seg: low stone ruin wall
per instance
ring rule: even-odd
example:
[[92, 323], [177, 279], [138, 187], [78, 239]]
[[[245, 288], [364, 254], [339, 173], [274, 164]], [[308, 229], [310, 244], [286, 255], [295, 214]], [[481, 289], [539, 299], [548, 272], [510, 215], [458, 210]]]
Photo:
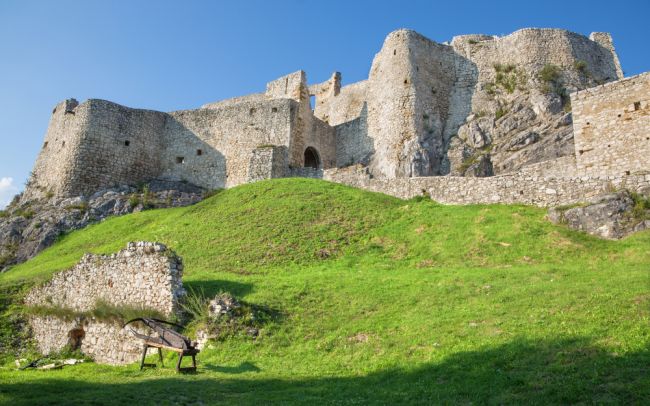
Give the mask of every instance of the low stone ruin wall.
[[444, 204], [525, 204], [543, 207], [549, 207], [572, 204], [615, 190], [626, 189], [633, 191], [650, 190], [650, 173], [642, 173], [625, 176], [604, 176], [600, 177], [584, 176], [570, 176], [564, 177], [559, 174], [552, 176], [543, 176], [533, 171], [529, 172], [523, 171], [515, 173], [481, 178], [445, 176], [385, 179], [371, 179], [362, 168], [352, 167], [346, 169], [326, 170], [322, 179], [406, 199], [427, 194], [431, 199]]
[[100, 300], [112, 306], [156, 311], [167, 317], [179, 312], [179, 300], [185, 293], [182, 283], [183, 264], [180, 258], [162, 244], [146, 242], [128, 243], [126, 249], [108, 256], [87, 254], [71, 269], [58, 273], [47, 283], [32, 290], [25, 299], [25, 305], [42, 309], [64, 309], [67, 316], [55, 315], [33, 315], [29, 320], [33, 335], [41, 352], [48, 353], [59, 350], [69, 345], [92, 357], [98, 362], [110, 364], [122, 364], [136, 361], [141, 354], [142, 344], [128, 329], [122, 328], [122, 321], [99, 319], [90, 314]]

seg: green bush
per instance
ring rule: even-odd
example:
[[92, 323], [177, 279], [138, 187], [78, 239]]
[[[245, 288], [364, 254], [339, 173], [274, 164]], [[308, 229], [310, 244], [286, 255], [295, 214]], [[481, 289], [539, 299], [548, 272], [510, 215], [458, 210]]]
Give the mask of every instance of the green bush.
[[546, 64], [540, 72], [539, 75], [540, 80], [546, 83], [554, 83], [558, 82], [560, 78], [561, 70], [558, 66], [551, 64]]
[[579, 60], [575, 62], [574, 65], [575, 70], [583, 74], [587, 74], [588, 72], [587, 68], [587, 64], [586, 62], [582, 60]]

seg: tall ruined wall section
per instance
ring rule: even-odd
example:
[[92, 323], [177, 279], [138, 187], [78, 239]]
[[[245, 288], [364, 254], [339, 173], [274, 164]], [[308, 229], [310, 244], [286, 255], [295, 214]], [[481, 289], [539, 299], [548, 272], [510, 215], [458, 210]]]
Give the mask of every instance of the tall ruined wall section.
[[78, 160], [79, 145], [82, 139], [81, 135], [85, 129], [87, 118], [84, 111], [77, 112], [78, 102], [74, 99], [68, 99], [56, 105], [53, 110], [43, 144], [33, 169], [23, 198], [30, 199], [37, 198], [49, 193], [62, 194], [70, 187], [69, 182]]
[[117, 307], [122, 306], [153, 310], [167, 317], [177, 314], [179, 310], [179, 300], [186, 294], [182, 284], [183, 261], [161, 244], [142, 242], [128, 244], [126, 249], [109, 256], [85, 255], [77, 265], [70, 269], [56, 274], [49, 282], [30, 291], [25, 300], [26, 305], [31, 307], [63, 309], [80, 315], [68, 319], [53, 315], [32, 316], [29, 321], [40, 350], [44, 353], [60, 350], [67, 345], [76, 346], [99, 362], [114, 364], [130, 363], [136, 360], [141, 352], [141, 345], [132, 335], [128, 328], [123, 328], [120, 321], [101, 319], [91, 315], [81, 316], [91, 313], [99, 301]]
[[272, 100], [248, 101], [229, 105], [212, 107], [203, 109], [172, 112], [168, 121], [165, 133], [166, 147], [162, 155], [162, 178], [174, 180], [184, 180], [209, 189], [229, 187], [247, 182], [249, 163], [254, 149], [263, 145], [275, 145], [288, 147], [293, 126], [295, 126], [297, 106], [292, 99], [274, 99]]
[[571, 94], [574, 118], [575, 151], [578, 168], [596, 175], [623, 175], [641, 171], [650, 171], [650, 72], [640, 75]]
[[[438, 44], [412, 31], [398, 30], [388, 35], [380, 52], [375, 56], [368, 80], [342, 87], [338, 95], [314, 92], [317, 97], [315, 115], [336, 127], [337, 166], [369, 163], [372, 174], [379, 177], [445, 175], [485, 176], [517, 170], [526, 165], [570, 154], [574, 151], [567, 94], [572, 91], [619, 79], [622, 73], [610, 36], [606, 33], [593, 33], [590, 38], [560, 29], [523, 29], [504, 37], [473, 35], [455, 37], [450, 45]], [[539, 78], [546, 66], [556, 67], [559, 74], [550, 85]], [[512, 89], [501, 88], [509, 82], [516, 82]]]
[[374, 153], [370, 163], [371, 170], [374, 175], [382, 177], [402, 177], [434, 175], [438, 172], [443, 141], [442, 137], [445, 123], [449, 113], [449, 100], [453, 83], [455, 82], [454, 55], [451, 48], [432, 42], [414, 31], [400, 30], [390, 34], [386, 39], [380, 52], [375, 56], [369, 76], [367, 88], [368, 118], [368, 135], [374, 142]]
[[164, 145], [163, 134], [167, 117], [165, 113], [128, 108], [108, 101], [91, 99], [78, 105], [69, 101], [58, 104], [53, 112], [44, 145], [37, 160], [30, 183], [25, 194], [26, 198], [38, 197], [46, 193], [53, 193], [57, 195], [73, 195], [90, 194], [100, 189], [120, 184], [134, 184], [156, 177], [160, 171], [160, 159]]

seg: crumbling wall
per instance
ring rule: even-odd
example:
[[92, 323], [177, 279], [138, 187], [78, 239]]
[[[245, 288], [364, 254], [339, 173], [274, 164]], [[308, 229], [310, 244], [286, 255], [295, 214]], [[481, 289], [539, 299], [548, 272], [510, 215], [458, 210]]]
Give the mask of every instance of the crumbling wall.
[[210, 189], [230, 187], [247, 182], [250, 159], [254, 149], [262, 145], [289, 146], [292, 129], [296, 124], [295, 119], [296, 102], [291, 99], [273, 99], [260, 101], [249, 101], [220, 107], [172, 112], [165, 136], [166, 144], [162, 159], [163, 164], [162, 177], [171, 180], [184, 180]]
[[53, 113], [45, 142], [34, 169], [32, 179], [26, 193], [27, 197], [47, 193], [63, 196], [90, 194], [98, 190], [121, 184], [134, 184], [154, 178], [160, 173], [160, 159], [163, 147], [163, 133], [167, 114], [159, 112], [129, 108], [103, 100], [92, 99], [75, 106], [75, 102], [67, 101], [57, 105]]
[[640, 75], [571, 94], [574, 120], [575, 153], [578, 167], [595, 175], [621, 175], [650, 170], [650, 73], [645, 73]]
[[[30, 325], [40, 350], [44, 353], [60, 350], [67, 345], [76, 346], [99, 362], [114, 364], [128, 363], [136, 360], [141, 352], [141, 344], [129, 331], [121, 326], [122, 321], [97, 318], [91, 314], [99, 301], [112, 306], [156, 311], [169, 318], [179, 312], [179, 301], [185, 294], [182, 284], [183, 265], [181, 259], [163, 245], [157, 243], [139, 242], [128, 244], [126, 249], [111, 255], [97, 255], [87, 254], [71, 269], [55, 274], [49, 282], [30, 291], [25, 300], [25, 305], [33, 307], [58, 309], [50, 315], [30, 316]], [[68, 314], [65, 318], [61, 314], [62, 309]]]
[[62, 194], [69, 186], [69, 180], [72, 176], [75, 164], [78, 160], [79, 144], [81, 140], [80, 134], [85, 126], [86, 118], [84, 114], [75, 112], [78, 102], [74, 99], [68, 99], [57, 104], [53, 110], [43, 144], [31, 174], [28, 185], [24, 194], [24, 198], [29, 199], [41, 197], [49, 193]]

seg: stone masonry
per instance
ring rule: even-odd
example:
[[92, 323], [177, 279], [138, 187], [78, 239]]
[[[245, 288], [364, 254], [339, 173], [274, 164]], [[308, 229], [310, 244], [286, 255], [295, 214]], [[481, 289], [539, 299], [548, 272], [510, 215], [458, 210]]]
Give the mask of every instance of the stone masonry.
[[610, 174], [623, 175], [650, 169], [650, 72], [585, 90], [572, 94], [572, 102], [574, 117], [575, 153], [578, 168], [594, 174], [606, 175]]
[[[128, 244], [126, 249], [108, 256], [87, 254], [71, 269], [57, 273], [49, 282], [30, 291], [25, 300], [25, 306], [66, 309], [75, 314], [90, 313], [99, 301], [118, 307], [123, 306], [153, 310], [169, 318], [179, 312], [179, 300], [186, 294], [182, 284], [183, 265], [181, 259], [160, 243], [138, 242]], [[29, 322], [40, 350], [44, 353], [60, 350], [67, 345], [79, 348], [98, 362], [112, 364], [124, 364], [137, 360], [141, 353], [141, 344], [128, 329], [122, 328], [120, 321], [104, 320], [89, 316], [76, 316], [71, 319], [40, 315], [30, 317]]]
[[[369, 180], [398, 184], [424, 183], [435, 185], [437, 200], [451, 202], [475, 201], [473, 193], [490, 196], [489, 201], [543, 204], [579, 199], [608, 183], [636, 184], [650, 168], [648, 110], [650, 75], [625, 79], [609, 33], [592, 33], [589, 37], [559, 29], [526, 28], [505, 36], [473, 35], [456, 36], [448, 43], [437, 43], [413, 31], [402, 29], [389, 34], [372, 62], [367, 80], [343, 86], [341, 74], [336, 72], [325, 82], [309, 85], [304, 71], [298, 71], [267, 83], [265, 92], [207, 104], [198, 109], [166, 113], [129, 108], [94, 98], [80, 104], [71, 98], [55, 106], [45, 140], [23, 198], [27, 200], [45, 195], [70, 196], [90, 193], [118, 184], [134, 184], [155, 179], [189, 182], [207, 189], [230, 187], [251, 181], [288, 176], [324, 177], [335, 181], [337, 170], [362, 165]], [[560, 198], [542, 198], [539, 191], [562, 190], [566, 187], [567, 193]], [[466, 178], [501, 176], [485, 182]], [[489, 185], [498, 185], [499, 193], [488, 192]], [[550, 171], [539, 176], [529, 175], [542, 169]], [[638, 177], [624, 182], [621, 177], [634, 175]], [[568, 190], [576, 185], [582, 196]], [[352, 182], [367, 186], [367, 181]], [[309, 97], [315, 97], [313, 109]], [[449, 179], [432, 179], [445, 175]]]

